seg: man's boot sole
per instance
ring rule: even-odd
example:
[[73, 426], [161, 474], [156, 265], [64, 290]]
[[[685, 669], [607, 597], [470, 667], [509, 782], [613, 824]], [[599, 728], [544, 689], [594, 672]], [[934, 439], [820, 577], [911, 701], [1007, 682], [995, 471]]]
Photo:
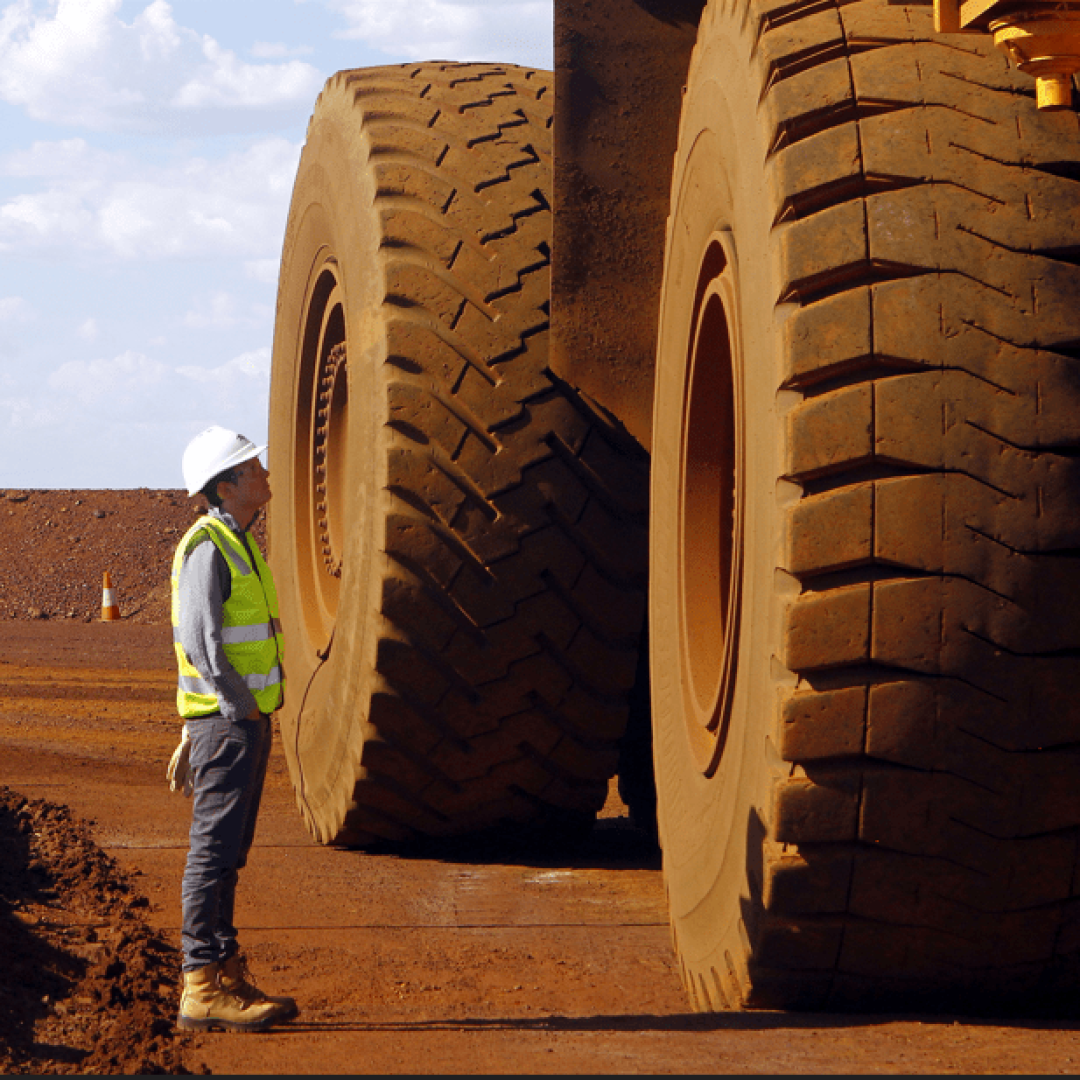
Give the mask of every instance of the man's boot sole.
[[257, 1033], [267, 1030], [284, 1019], [283, 1015], [277, 1014], [264, 1020], [247, 1023], [228, 1021], [216, 1018], [192, 1018], [179, 1014], [177, 1020], [177, 1028], [184, 1031], [210, 1031], [217, 1030], [242, 1033]]

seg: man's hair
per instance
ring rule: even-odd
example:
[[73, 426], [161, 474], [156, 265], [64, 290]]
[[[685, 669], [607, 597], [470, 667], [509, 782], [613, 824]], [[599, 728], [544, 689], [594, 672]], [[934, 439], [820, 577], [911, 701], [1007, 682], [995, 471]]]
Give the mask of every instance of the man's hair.
[[237, 483], [238, 477], [234, 466], [221, 472], [208, 481], [201, 490], [201, 493], [214, 508], [221, 508], [222, 500], [218, 493], [218, 484], [222, 482]]

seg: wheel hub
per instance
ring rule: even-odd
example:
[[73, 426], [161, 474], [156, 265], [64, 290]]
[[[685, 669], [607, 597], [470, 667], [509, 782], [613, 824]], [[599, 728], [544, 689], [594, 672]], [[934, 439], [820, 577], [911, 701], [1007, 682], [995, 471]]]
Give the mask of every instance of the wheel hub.
[[679, 531], [680, 561], [680, 622], [683, 686], [690, 739], [704, 773], [714, 773], [726, 740], [737, 653], [737, 626], [740, 603], [741, 531], [741, 439], [733, 339], [734, 285], [730, 264], [720, 242], [711, 244], [701, 266], [692, 318], [683, 409], [682, 472]]

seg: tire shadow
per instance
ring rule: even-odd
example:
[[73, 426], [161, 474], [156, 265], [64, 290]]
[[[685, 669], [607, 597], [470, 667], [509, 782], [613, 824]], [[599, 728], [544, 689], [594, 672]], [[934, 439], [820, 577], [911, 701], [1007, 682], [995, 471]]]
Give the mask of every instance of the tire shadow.
[[366, 847], [369, 854], [464, 865], [501, 865], [548, 869], [661, 869], [661, 853], [654, 837], [648, 832], [633, 825], [628, 817], [599, 819], [591, 829], [569, 827], [565, 831], [541, 826], [503, 826], [467, 836], [426, 838], [407, 844], [386, 844]]
[[692, 1013], [667, 1015], [629, 1014], [597, 1015], [575, 1017], [557, 1016], [518, 1018], [503, 1017], [408, 1021], [298, 1021], [273, 1029], [274, 1036], [335, 1032], [445, 1032], [458, 1031], [495, 1032], [500, 1031], [578, 1033], [680, 1033], [732, 1031], [842, 1030], [896, 1023], [918, 1024], [929, 1027], [950, 1027], [958, 1023], [968, 1027], [1007, 1027], [1019, 1030], [1080, 1031], [1080, 1020], [1017, 1019], [912, 1013], [864, 1013], [842, 1014], [768, 1012], [747, 1012], [705, 1014]]

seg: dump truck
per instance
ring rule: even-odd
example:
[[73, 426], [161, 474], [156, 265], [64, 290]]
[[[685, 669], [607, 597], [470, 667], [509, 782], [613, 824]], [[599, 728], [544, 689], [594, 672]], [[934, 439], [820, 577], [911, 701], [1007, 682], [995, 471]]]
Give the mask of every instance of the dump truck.
[[320, 842], [363, 847], [498, 829], [569, 846], [591, 825], [615, 775], [637, 821], [658, 828], [675, 951], [694, 1008], [1033, 1008], [1074, 999], [1080, 981], [1080, 132], [1072, 104], [1080, 41], [1077, 5], [857, 0], [555, 0], [555, 74], [502, 64], [430, 62], [339, 72], [326, 83], [308, 127], [284, 242], [272, 368], [270, 545], [289, 648], [283, 739], [301, 813]]

